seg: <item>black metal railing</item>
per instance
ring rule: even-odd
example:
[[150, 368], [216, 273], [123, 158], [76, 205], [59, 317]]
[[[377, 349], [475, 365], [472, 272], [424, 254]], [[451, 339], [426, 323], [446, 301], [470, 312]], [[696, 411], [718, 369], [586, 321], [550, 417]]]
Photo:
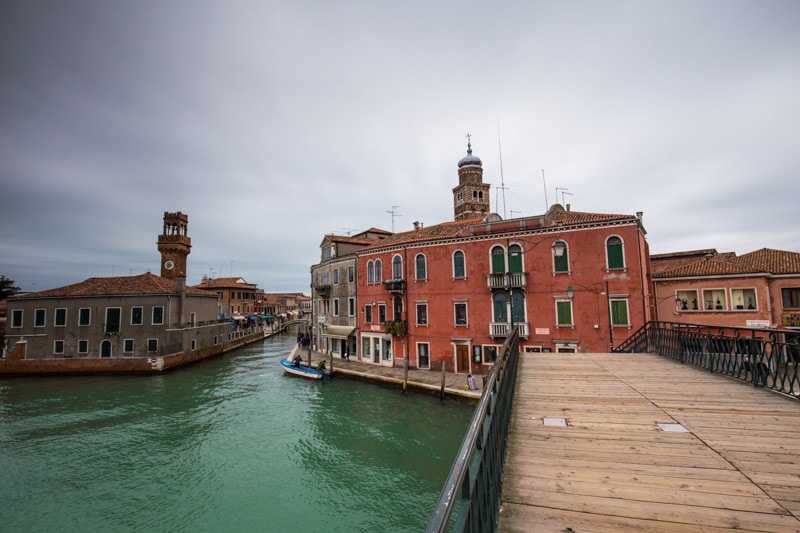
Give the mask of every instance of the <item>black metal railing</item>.
[[614, 350], [620, 352], [656, 353], [726, 375], [800, 399], [800, 376], [797, 369], [800, 364], [800, 332], [770, 329], [709, 326], [667, 322], [649, 322]]
[[513, 400], [516, 384], [519, 359], [519, 330], [515, 328], [502, 346], [500, 354], [484, 384], [484, 389], [460, 449], [427, 527], [428, 532], [455, 531], [459, 532], [496, 531], [501, 499], [501, 490]]

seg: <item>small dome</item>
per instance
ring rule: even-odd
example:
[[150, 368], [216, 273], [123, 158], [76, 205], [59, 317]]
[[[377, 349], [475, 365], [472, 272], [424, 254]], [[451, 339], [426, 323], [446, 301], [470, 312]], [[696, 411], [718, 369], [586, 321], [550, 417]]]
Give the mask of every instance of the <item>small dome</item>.
[[467, 155], [458, 161], [458, 167], [461, 168], [467, 166], [476, 166], [481, 167], [482, 165], [480, 158], [472, 154], [471, 143], [472, 142], [468, 142]]

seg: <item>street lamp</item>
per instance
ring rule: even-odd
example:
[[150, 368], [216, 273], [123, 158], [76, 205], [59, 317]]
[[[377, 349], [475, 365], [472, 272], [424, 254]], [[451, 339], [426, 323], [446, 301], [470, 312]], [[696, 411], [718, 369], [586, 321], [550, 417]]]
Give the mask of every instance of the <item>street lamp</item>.
[[[613, 352], [614, 346], [612, 316], [610, 304], [610, 298], [608, 285], [608, 281], [603, 282], [597, 282], [587, 286], [575, 283], [577, 286], [587, 290], [597, 295], [602, 294], [602, 291], [595, 290], [594, 287], [605, 285], [605, 291], [607, 303], [608, 330], [609, 334], [609, 344], [610, 352]], [[572, 301], [575, 292], [571, 284], [566, 290], [568, 299]]]

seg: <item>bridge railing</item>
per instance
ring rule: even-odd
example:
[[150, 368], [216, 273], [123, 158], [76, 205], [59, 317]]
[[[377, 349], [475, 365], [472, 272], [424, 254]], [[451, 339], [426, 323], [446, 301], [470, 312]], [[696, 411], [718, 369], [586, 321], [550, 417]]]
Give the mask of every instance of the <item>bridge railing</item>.
[[484, 381], [483, 392], [449, 475], [427, 527], [427, 532], [462, 531], [495, 531], [498, 522], [505, 457], [519, 362], [519, 329], [515, 328], [506, 340], [489, 376]]
[[800, 375], [797, 370], [800, 365], [800, 332], [770, 329], [706, 326], [667, 322], [649, 322], [616, 348], [614, 352], [631, 352], [656, 353], [715, 372], [721, 373], [751, 383], [755, 386], [765, 387], [800, 399]]

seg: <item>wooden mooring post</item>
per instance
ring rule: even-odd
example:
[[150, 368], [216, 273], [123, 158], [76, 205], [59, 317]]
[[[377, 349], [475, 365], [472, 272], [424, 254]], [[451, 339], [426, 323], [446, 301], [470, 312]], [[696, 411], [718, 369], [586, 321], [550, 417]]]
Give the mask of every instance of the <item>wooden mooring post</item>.
[[404, 361], [404, 374], [403, 387], [403, 391], [404, 393], [407, 389], [408, 377], [409, 364], [408, 357], [406, 357]]
[[441, 382], [440, 397], [443, 401], [445, 397], [445, 392], [446, 370], [446, 362], [442, 362], [442, 367]]

